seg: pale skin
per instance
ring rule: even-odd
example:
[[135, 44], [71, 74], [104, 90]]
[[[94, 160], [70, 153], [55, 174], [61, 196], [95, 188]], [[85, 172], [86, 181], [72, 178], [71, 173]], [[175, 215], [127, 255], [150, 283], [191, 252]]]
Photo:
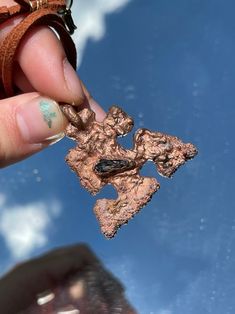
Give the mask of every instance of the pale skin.
[[[0, 167], [4, 167], [23, 159], [39, 151], [48, 145], [45, 144], [41, 145], [33, 145], [23, 139], [16, 122], [16, 113], [18, 106], [31, 101], [40, 95], [45, 95], [51, 99], [68, 103], [74, 103], [78, 106], [84, 104], [88, 105], [95, 111], [97, 120], [102, 120], [105, 116], [105, 112], [90, 95], [82, 82], [74, 70], [70, 67], [66, 68], [67, 77], [65, 73], [64, 67], [67, 61], [63, 47], [53, 31], [46, 27], [35, 27], [24, 39], [19, 49], [17, 57], [17, 64], [14, 75], [14, 81], [18, 88], [22, 91], [22, 95], [6, 99], [0, 99]], [[19, 23], [21, 18], [17, 17], [6, 22], [0, 26], [0, 43], [15, 24]], [[14, 0], [1, 0], [1, 6], [11, 6], [15, 4]], [[59, 131], [63, 132], [68, 122], [64, 116], [59, 127]]]
[[[51, 99], [68, 103], [74, 102], [77, 106], [84, 104], [91, 107], [96, 114], [96, 118], [101, 121], [105, 117], [105, 112], [90, 95], [78, 76], [75, 71], [70, 69], [66, 80], [63, 67], [66, 62], [66, 58], [64, 50], [60, 42], [52, 31], [46, 27], [37, 27], [26, 36], [20, 47], [17, 57], [17, 64], [14, 75], [14, 81], [18, 88], [22, 91], [21, 95], [10, 98], [0, 98], [0, 167], [4, 167], [21, 160], [47, 147], [47, 143], [34, 145], [23, 138], [16, 120], [16, 112], [21, 105], [29, 103], [41, 95], [45, 95]], [[55, 251], [33, 261], [18, 266], [0, 280], [0, 309], [5, 313], [15, 313], [23, 308], [31, 302], [39, 292], [52, 288], [54, 283], [63, 279], [65, 275], [71, 272], [77, 271], [84, 265], [98, 262], [96, 258], [86, 246], [75, 246], [68, 248]], [[6, 22], [0, 26], [0, 43], [15, 24], [19, 23], [19, 17]], [[57, 132], [63, 132], [67, 126], [68, 122], [64, 116], [62, 117]], [[11, 6], [15, 4], [13, 0], [1, 0], [1, 6]], [[11, 302], [14, 298], [15, 302]]]

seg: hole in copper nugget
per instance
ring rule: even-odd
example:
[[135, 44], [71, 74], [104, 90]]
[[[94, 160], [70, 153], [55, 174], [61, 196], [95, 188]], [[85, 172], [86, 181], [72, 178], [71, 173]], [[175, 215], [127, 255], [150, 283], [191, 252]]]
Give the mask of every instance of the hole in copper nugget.
[[116, 139], [117, 143], [126, 149], [131, 150], [133, 149], [133, 140], [134, 132], [132, 131], [127, 135], [129, 136], [125, 135], [127, 136], [121, 136]]
[[102, 188], [100, 192], [95, 196], [94, 197], [95, 200], [102, 199], [102, 198], [106, 198], [116, 200], [118, 198], [118, 194], [117, 191], [113, 185], [109, 184], [108, 184], [103, 187]]
[[141, 168], [139, 172], [141, 176], [146, 177], [153, 176], [154, 173], [157, 177], [157, 170], [155, 164], [151, 161], [147, 161]]

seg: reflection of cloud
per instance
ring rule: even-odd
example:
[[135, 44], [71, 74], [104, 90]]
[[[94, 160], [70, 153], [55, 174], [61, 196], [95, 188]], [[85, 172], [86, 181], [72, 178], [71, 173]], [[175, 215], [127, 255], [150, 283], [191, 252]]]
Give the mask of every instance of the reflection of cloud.
[[5, 203], [6, 201], [6, 199], [5, 195], [0, 193], [0, 210]]
[[124, 256], [122, 256], [122, 258], [117, 262], [113, 260], [109, 262], [106, 264], [109, 269], [119, 278], [125, 286], [127, 282], [129, 286], [125, 287], [128, 288], [128, 296], [129, 294], [132, 298], [137, 295], [137, 291], [136, 291], [138, 284], [135, 280], [135, 278], [132, 273], [133, 273], [133, 263], [130, 258], [128, 258]]
[[145, 295], [146, 291], [146, 287], [143, 286], [134, 273], [134, 262], [131, 257], [124, 256], [120, 256], [118, 260], [110, 259], [105, 265], [120, 281], [123, 284], [126, 291], [126, 296], [128, 300], [132, 305], [139, 313], [146, 314], [157, 314], [150, 311], [148, 304], [146, 304], [146, 300]]
[[[8, 206], [6, 202], [2, 202], [0, 214], [0, 234], [3, 238], [13, 258], [19, 259], [27, 257], [32, 251], [47, 244], [48, 238], [47, 234], [49, 226], [51, 225], [51, 219], [59, 215], [61, 208], [60, 204], [57, 202], [51, 202], [47, 203], [41, 202], [35, 202], [24, 205]], [[0, 195], [0, 202], [5, 199], [3, 195]]]
[[78, 29], [73, 38], [78, 48], [78, 56], [79, 58], [78, 63], [81, 64], [82, 55], [84, 51], [86, 44], [89, 39], [100, 40], [105, 34], [105, 16], [120, 9], [132, 0], [88, 0], [75, 0], [73, 6], [73, 17], [78, 27]]

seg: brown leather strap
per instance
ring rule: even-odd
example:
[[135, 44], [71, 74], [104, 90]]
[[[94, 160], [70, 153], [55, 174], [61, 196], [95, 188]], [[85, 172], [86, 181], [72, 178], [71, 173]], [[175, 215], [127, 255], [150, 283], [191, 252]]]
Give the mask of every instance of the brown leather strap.
[[[65, 3], [64, 1], [60, 0], [51, 0], [52, 7], [48, 8], [42, 8], [32, 13], [27, 16], [16, 26], [12, 30], [0, 45], [0, 67], [1, 71], [0, 73], [1, 81], [6, 97], [12, 96], [15, 94], [13, 82], [13, 67], [16, 54], [21, 41], [25, 34], [33, 27], [37, 25], [44, 25], [52, 27], [58, 34], [63, 45], [68, 59], [72, 66], [76, 69], [76, 49], [74, 44], [70, 36], [65, 27], [63, 20], [55, 13], [58, 9], [62, 2]], [[26, 0], [17, 0], [21, 2]]]
[[0, 23], [4, 22], [6, 20], [10, 17], [15, 15], [21, 13], [23, 10], [21, 6], [17, 4], [18, 5], [15, 5], [9, 8], [6, 6], [0, 7]]
[[10, 7], [5, 6], [1, 7], [0, 8], [0, 23], [1, 23], [14, 16], [21, 13], [30, 12], [43, 8], [46, 8], [54, 10], [55, 12], [59, 10], [60, 9], [65, 9], [66, 5], [65, 0], [14, 0], [17, 4], [14, 5]]

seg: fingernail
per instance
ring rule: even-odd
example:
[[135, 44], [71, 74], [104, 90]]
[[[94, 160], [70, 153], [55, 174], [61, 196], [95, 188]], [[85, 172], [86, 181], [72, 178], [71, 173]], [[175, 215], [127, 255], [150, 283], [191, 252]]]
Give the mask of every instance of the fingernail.
[[81, 104], [85, 101], [85, 96], [83, 91], [81, 85], [80, 81], [76, 72], [67, 59], [66, 57], [63, 61], [64, 75], [66, 85], [72, 96], [74, 100], [73, 102], [76, 104], [80, 105]]
[[17, 108], [16, 114], [16, 118], [19, 130], [22, 137], [26, 143], [36, 144], [41, 143], [47, 145], [57, 142], [64, 137], [64, 131], [67, 124], [67, 121], [60, 109], [58, 104], [54, 101], [50, 99], [42, 97], [36, 97], [29, 103], [21, 105]]

